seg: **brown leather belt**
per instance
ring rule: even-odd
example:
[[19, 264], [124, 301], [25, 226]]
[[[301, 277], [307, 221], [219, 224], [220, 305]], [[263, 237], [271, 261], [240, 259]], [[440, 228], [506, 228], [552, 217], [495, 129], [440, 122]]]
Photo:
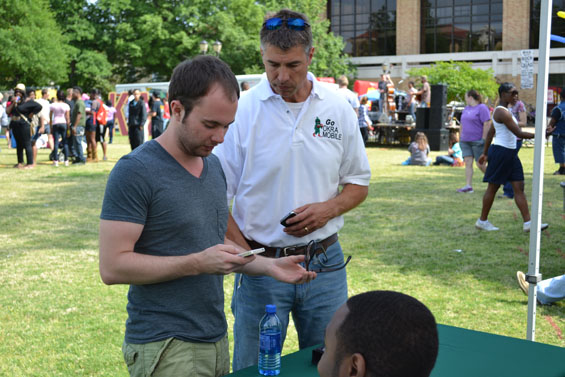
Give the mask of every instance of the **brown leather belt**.
[[[265, 248], [265, 252], [258, 255], [266, 257], [273, 258], [289, 256], [294, 255], [304, 255], [306, 251], [307, 245], [303, 245], [283, 247], [271, 247], [263, 245], [255, 241], [246, 239], [248, 243], [252, 249], [261, 248]], [[323, 240], [318, 242], [319, 245], [323, 246], [323, 251], [320, 247], [316, 250], [316, 254], [320, 254], [330, 246], [337, 242], [338, 238], [337, 232]], [[278, 256], [277, 254], [277, 250], [280, 250]]]

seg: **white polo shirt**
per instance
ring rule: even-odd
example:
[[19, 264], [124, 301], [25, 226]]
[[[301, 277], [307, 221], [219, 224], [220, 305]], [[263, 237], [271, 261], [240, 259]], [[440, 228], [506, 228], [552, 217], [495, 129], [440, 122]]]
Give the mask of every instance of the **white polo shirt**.
[[341, 97], [321, 86], [309, 72], [308, 79], [313, 82], [312, 90], [297, 118], [293, 114], [281, 96], [273, 92], [266, 77], [240, 98], [235, 120], [228, 130], [224, 142], [215, 148], [214, 153], [219, 157], [226, 176], [228, 187], [228, 200], [234, 199], [232, 213], [245, 237], [266, 245], [278, 247], [305, 244], [314, 239], [318, 240], [325, 239], [340, 229], [344, 223], [342, 215], [332, 219], [324, 227], [301, 238], [285, 234], [279, 220], [290, 211], [306, 204], [326, 201], [338, 195], [339, 185], [352, 184], [369, 186], [370, 168], [357, 123], [357, 119], [349, 104]]
[[338, 94], [339, 94], [347, 100], [353, 109], [359, 108], [360, 106], [360, 102], [356, 94], [352, 91], [345, 87], [341, 88], [336, 89]]

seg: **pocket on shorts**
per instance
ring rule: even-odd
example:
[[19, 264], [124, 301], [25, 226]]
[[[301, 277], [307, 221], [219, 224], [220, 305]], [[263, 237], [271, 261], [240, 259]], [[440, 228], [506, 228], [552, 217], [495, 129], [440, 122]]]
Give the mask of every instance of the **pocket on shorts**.
[[131, 375], [131, 369], [135, 363], [137, 359], [138, 355], [138, 351], [136, 350], [128, 344], [124, 342], [122, 346], [122, 351], [124, 358], [124, 360], [128, 368], [128, 370]]

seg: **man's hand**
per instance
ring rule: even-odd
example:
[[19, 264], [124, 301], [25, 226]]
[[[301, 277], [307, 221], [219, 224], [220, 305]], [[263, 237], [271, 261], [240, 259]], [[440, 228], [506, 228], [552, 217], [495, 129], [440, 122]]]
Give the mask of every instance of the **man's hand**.
[[240, 269], [245, 265], [255, 260], [255, 256], [245, 257], [241, 257], [237, 255], [242, 250], [238, 250], [235, 246], [222, 244], [218, 244], [203, 251], [197, 254], [197, 259], [196, 266], [199, 272], [203, 274], [214, 274], [225, 275]]
[[76, 127], [71, 127], [71, 130], [72, 136], [76, 136], [77, 135], [76, 131]]
[[301, 284], [309, 282], [316, 278], [316, 272], [306, 271], [299, 263], [304, 262], [304, 255], [299, 255], [293, 256], [272, 259], [268, 258], [264, 258], [272, 262], [268, 272], [268, 275], [282, 282], [294, 284]]
[[309, 282], [316, 278], [317, 274], [315, 272], [307, 271], [299, 264], [304, 262], [304, 255], [296, 255], [298, 256], [293, 256], [278, 258], [270, 258], [259, 256], [257, 256], [254, 262], [246, 265], [238, 271], [245, 274], [254, 276], [265, 275], [273, 278], [282, 282], [293, 284], [301, 284]]
[[294, 210], [297, 215], [286, 221], [290, 225], [282, 230], [288, 234], [297, 237], [303, 237], [325, 226], [329, 220], [336, 216], [334, 209], [326, 202], [322, 202], [320, 203], [314, 203], [305, 205]]

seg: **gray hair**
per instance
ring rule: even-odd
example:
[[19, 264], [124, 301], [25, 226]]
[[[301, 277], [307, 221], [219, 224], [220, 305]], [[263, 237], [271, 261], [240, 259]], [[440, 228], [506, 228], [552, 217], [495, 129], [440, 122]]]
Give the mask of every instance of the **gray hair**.
[[[293, 30], [283, 25], [279, 29], [273, 30], [269, 30], [264, 27], [261, 30], [260, 37], [261, 49], [265, 50], [267, 45], [271, 45], [285, 51], [299, 45], [303, 46], [306, 53], [308, 55], [313, 46], [311, 27], [307, 26], [304, 30]], [[287, 9], [283, 9], [275, 13], [267, 13], [265, 17], [265, 21], [277, 17], [286, 20], [290, 18], [299, 18], [310, 24], [309, 20], [304, 14]]]

